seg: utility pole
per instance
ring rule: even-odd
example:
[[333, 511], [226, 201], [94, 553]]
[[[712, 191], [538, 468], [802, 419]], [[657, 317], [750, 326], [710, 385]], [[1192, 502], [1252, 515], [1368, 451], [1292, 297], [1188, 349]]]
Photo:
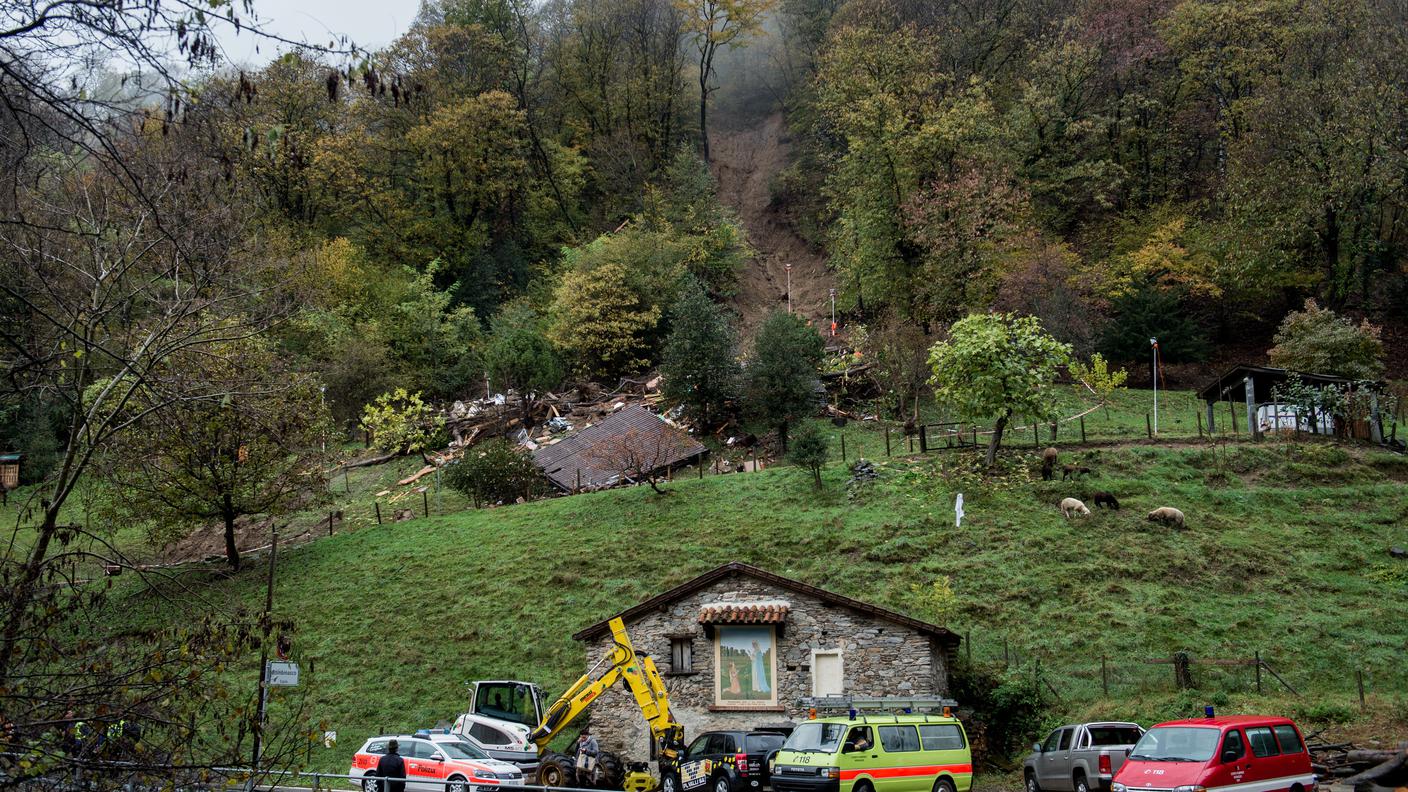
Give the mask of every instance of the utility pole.
[[1159, 371], [1158, 354], [1159, 350], [1158, 345], [1157, 338], [1151, 336], [1150, 340], [1152, 352], [1153, 364], [1153, 434], [1157, 435], [1158, 431], [1158, 378]]
[[[257, 710], [253, 731], [253, 770], [257, 774], [260, 767], [263, 737], [263, 725], [268, 694], [268, 680], [267, 676], [268, 658], [268, 634], [261, 637], [261, 653], [259, 667], [259, 694]], [[266, 632], [272, 627], [271, 618], [274, 592], [275, 572], [278, 538], [276, 529], [273, 534], [270, 552], [266, 598], [263, 621]]]
[[787, 309], [789, 314], [791, 314], [793, 310], [792, 305], [792, 300], [790, 288], [790, 273], [793, 266], [789, 263], [785, 264], [786, 282], [786, 287]]

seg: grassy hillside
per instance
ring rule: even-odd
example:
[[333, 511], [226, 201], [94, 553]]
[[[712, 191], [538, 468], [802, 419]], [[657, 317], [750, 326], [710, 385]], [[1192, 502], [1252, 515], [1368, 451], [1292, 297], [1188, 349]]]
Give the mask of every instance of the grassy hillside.
[[[316, 667], [305, 690], [309, 715], [339, 732], [338, 747], [313, 751], [313, 766], [338, 771], [364, 736], [379, 728], [407, 729], [454, 716], [464, 702], [464, 680], [521, 677], [556, 691], [582, 668], [583, 655], [571, 632], [723, 562], [737, 559], [971, 632], [977, 660], [1002, 660], [1004, 641], [1025, 674], [1040, 660], [1042, 673], [1060, 695], [1053, 712], [1155, 718], [1188, 710], [1210, 697], [1238, 708], [1329, 707], [1301, 714], [1326, 719], [1353, 717], [1354, 667], [1367, 669], [1371, 704], [1384, 718], [1408, 718], [1403, 652], [1408, 645], [1408, 574], [1384, 552], [1387, 545], [1408, 543], [1408, 459], [1323, 445], [1263, 445], [1110, 448], [1084, 452], [1100, 476], [1082, 485], [1030, 481], [1036, 459], [1025, 452], [1008, 455], [1009, 473], [981, 484], [967, 452], [882, 462], [880, 483], [849, 496], [840, 464], [826, 470], [826, 491], [815, 493], [803, 471], [781, 466], [758, 474], [677, 479], [663, 496], [637, 488], [360, 528], [280, 553], [275, 603], [279, 616], [297, 620], [297, 658]], [[1255, 699], [1249, 669], [1195, 669], [1203, 690], [1196, 696], [1174, 694], [1168, 668], [1143, 662], [1179, 650], [1207, 658], [1249, 657], [1258, 650], [1306, 699], [1280, 698]], [[256, 610], [262, 600], [263, 565], [253, 564], [233, 579], [193, 570], [183, 582], [204, 584], [211, 599]], [[1060, 498], [1096, 487], [1117, 493], [1126, 508], [1068, 523], [1054, 506]], [[955, 596], [944, 612], [928, 612], [910, 589], [948, 575]], [[154, 595], [132, 589], [120, 596], [133, 618], [169, 618]], [[1188, 512], [1188, 531], [1178, 532], [1143, 521], [1146, 510], [1166, 503]], [[955, 529], [951, 504], [956, 490], [965, 493], [967, 518]], [[1100, 656], [1112, 675], [1110, 701], [1101, 697]]]

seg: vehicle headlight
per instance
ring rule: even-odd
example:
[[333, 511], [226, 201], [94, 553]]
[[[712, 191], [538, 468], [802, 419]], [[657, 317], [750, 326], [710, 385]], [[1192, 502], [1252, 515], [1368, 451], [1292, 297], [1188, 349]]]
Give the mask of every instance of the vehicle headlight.
[[1206, 787], [1201, 785], [1186, 785], [1175, 787], [1174, 792], [1207, 792]]
[[1120, 783], [1113, 783], [1111, 786], [1111, 792], [1127, 792], [1127, 789], [1125, 785]]
[[839, 767], [822, 767], [818, 769], [818, 773], [821, 778], [835, 779], [839, 778]]

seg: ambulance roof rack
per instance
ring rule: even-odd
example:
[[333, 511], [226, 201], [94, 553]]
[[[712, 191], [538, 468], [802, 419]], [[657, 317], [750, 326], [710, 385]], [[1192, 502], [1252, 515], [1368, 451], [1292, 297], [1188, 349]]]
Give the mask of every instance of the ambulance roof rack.
[[886, 711], [902, 710], [908, 712], [955, 710], [959, 706], [955, 699], [934, 697], [908, 697], [898, 696], [868, 697], [844, 696], [805, 697], [800, 700], [800, 707], [804, 710]]

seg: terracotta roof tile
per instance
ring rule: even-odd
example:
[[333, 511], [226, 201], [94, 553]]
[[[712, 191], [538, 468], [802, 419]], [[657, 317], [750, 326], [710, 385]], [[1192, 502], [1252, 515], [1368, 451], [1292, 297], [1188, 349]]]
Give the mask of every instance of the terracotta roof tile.
[[784, 622], [790, 610], [790, 604], [783, 602], [760, 602], [752, 603], [741, 602], [737, 603], [718, 603], [702, 605], [698, 619], [701, 624], [778, 624]]

